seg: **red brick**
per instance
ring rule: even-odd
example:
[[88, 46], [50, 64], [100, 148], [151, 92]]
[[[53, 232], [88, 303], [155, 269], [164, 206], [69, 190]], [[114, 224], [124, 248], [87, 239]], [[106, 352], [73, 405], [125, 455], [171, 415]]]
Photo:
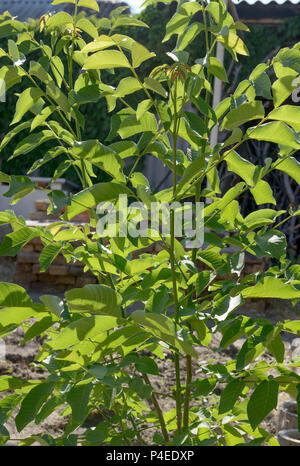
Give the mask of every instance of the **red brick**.
[[49, 200], [45, 199], [41, 200], [37, 200], [35, 203], [35, 207], [37, 211], [47, 211], [48, 208], [50, 203]]
[[26, 251], [22, 252], [22, 250], [17, 256], [17, 261], [20, 263], [38, 263], [40, 254], [37, 252]]
[[68, 266], [64, 265], [51, 265], [48, 270], [51, 276], [52, 275], [67, 275], [68, 273]]

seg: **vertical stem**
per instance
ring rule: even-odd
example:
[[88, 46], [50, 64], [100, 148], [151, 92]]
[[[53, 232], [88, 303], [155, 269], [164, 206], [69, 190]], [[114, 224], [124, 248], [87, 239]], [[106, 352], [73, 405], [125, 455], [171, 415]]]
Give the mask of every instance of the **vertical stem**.
[[188, 429], [189, 423], [189, 413], [190, 397], [191, 389], [190, 384], [192, 381], [192, 358], [189, 354], [186, 357], [186, 382], [185, 395], [183, 412], [183, 427], [184, 429]]
[[[179, 307], [177, 287], [175, 269], [176, 271], [176, 267], [174, 254], [175, 234], [175, 220], [174, 211], [172, 208], [170, 216], [170, 259], [172, 278], [174, 302], [175, 327], [177, 327], [179, 319]], [[175, 79], [174, 90], [174, 123], [172, 135], [173, 151], [173, 194], [174, 196], [176, 191], [177, 177], [176, 165], [177, 163], [177, 133], [178, 129], [177, 126], [178, 122], [177, 107], [177, 84]], [[182, 421], [181, 398], [180, 366], [179, 361], [179, 354], [175, 353], [174, 357], [176, 380], [176, 407], [177, 429], [179, 436], [182, 432]]]
[[[163, 415], [163, 413], [157, 400], [155, 394], [154, 396], [153, 392], [150, 398], [152, 402], [157, 413], [161, 428], [164, 439], [167, 444], [170, 441], [168, 433]], [[147, 375], [148, 374], [143, 374], [143, 378], [148, 385], [152, 387], [149, 379]]]

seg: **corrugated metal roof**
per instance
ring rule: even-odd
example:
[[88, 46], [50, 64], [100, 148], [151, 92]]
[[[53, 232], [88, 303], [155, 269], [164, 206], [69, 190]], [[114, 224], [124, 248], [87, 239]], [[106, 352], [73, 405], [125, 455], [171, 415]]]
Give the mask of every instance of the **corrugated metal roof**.
[[287, 18], [298, 16], [300, 16], [300, 0], [264, 0], [263, 2], [259, 0], [245, 0], [238, 2], [233, 0], [240, 20], [249, 23], [267, 24], [275, 26], [283, 22]]
[[300, 0], [241, 0], [243, 1], [237, 0], [232, 0], [232, 3], [239, 5], [243, 3], [248, 3], [246, 4], [252, 5], [258, 3], [260, 3], [264, 5], [267, 5], [273, 2], [274, 3], [278, 3], [276, 4], [281, 5], [285, 3], [298, 4], [300, 3]]

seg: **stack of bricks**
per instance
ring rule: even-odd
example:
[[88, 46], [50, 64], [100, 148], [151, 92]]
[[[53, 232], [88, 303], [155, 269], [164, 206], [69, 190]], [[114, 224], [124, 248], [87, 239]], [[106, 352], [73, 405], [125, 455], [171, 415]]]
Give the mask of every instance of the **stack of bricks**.
[[[46, 271], [41, 273], [40, 268], [39, 258], [44, 246], [40, 238], [38, 237], [30, 241], [18, 254], [16, 258], [16, 264], [14, 278], [14, 282], [22, 286], [28, 290], [48, 292], [62, 292], [75, 287], [81, 287], [87, 284], [93, 283], [97, 283], [97, 279], [92, 273], [83, 271], [85, 265], [78, 262], [74, 264], [67, 263], [63, 255], [59, 254]], [[42, 226], [52, 221], [57, 221], [57, 216], [51, 215], [47, 215], [47, 210], [49, 203], [45, 200], [35, 202], [36, 211], [30, 214], [30, 219], [27, 223], [31, 226]], [[77, 224], [84, 223], [87, 219], [86, 213], [74, 219]]]

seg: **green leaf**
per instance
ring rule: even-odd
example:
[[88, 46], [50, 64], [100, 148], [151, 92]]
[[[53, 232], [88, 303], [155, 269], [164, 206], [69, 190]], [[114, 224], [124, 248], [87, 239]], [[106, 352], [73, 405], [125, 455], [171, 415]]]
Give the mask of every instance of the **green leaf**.
[[73, 19], [71, 15], [67, 13], [62, 11], [57, 13], [50, 17], [50, 18], [47, 22], [47, 29], [50, 31], [57, 28], [58, 27], [62, 26], [66, 26], [68, 24], [73, 24]]
[[82, 288], [76, 288], [66, 292], [65, 295], [70, 311], [75, 312], [89, 312], [113, 315], [117, 316], [121, 315], [120, 307], [122, 300], [121, 296], [117, 292], [105, 285], [89, 284], [91, 285], [86, 285]]
[[271, 411], [277, 407], [278, 387], [278, 383], [273, 380], [263, 380], [255, 389], [249, 400], [247, 407], [247, 412], [248, 416], [252, 429], [255, 429], [265, 418]]
[[185, 49], [199, 34], [204, 28], [203, 24], [196, 22], [194, 22], [185, 29], [183, 33], [178, 36], [177, 42], [175, 50], [177, 51], [181, 51]]
[[94, 364], [93, 366], [89, 366], [87, 369], [88, 373], [99, 380], [102, 380], [107, 373], [107, 369], [106, 367], [99, 364]]
[[229, 295], [226, 296], [221, 298], [214, 302], [213, 313], [213, 317], [218, 321], [222, 321], [226, 319], [231, 312], [237, 308], [243, 303], [242, 297], [243, 296], [239, 295], [233, 297]]
[[138, 121], [136, 115], [130, 115], [125, 118], [122, 122], [118, 132], [122, 139], [124, 139], [140, 133], [146, 132], [150, 132], [155, 133], [157, 130], [157, 123], [154, 114], [149, 112], [145, 112], [143, 116]]
[[121, 79], [116, 90], [115, 95], [115, 96], [120, 97], [125, 97], [125, 96], [133, 93], [143, 88], [140, 82], [134, 77], [127, 77], [122, 79]]
[[142, 379], [139, 377], [134, 377], [134, 378], [130, 380], [129, 385], [130, 389], [134, 391], [140, 398], [145, 399], [150, 398], [153, 388], [149, 385], [144, 383]]
[[72, 411], [72, 428], [75, 428], [83, 423], [87, 415], [88, 410], [87, 410], [91, 392], [93, 387], [92, 383], [83, 383], [85, 384], [77, 385], [73, 386], [69, 392], [67, 397], [67, 401], [71, 407]]
[[279, 121], [263, 124], [256, 128], [249, 128], [247, 131], [247, 136], [252, 139], [272, 142], [281, 145], [287, 146], [295, 149], [299, 149], [300, 145], [296, 138], [295, 132], [284, 123], [284, 122]]
[[297, 131], [300, 131], [300, 108], [296, 106], [292, 105], [283, 105], [282, 107], [276, 108], [268, 114], [268, 119], [282, 121], [286, 123]]
[[255, 166], [250, 162], [242, 157], [234, 150], [231, 150], [226, 153], [225, 151], [224, 158], [228, 166], [228, 170], [234, 172], [239, 176], [250, 186], [254, 186], [254, 180]]
[[11, 203], [12, 205], [16, 203], [23, 197], [28, 194], [32, 193], [34, 190], [34, 184], [32, 180], [28, 177], [20, 175], [16, 176], [12, 175], [10, 177], [10, 181], [9, 190], [5, 193], [2, 195], [5, 197], [12, 197]]
[[119, 15], [115, 22], [114, 23], [114, 28], [126, 26], [130, 26], [143, 27], [149, 28], [149, 26], [144, 22], [133, 16], [127, 16]]
[[99, 12], [99, 6], [96, 0], [79, 0], [78, 5], [80, 7], [84, 7], [89, 8], [95, 11]]
[[97, 39], [98, 37], [98, 31], [94, 24], [86, 18], [81, 18], [77, 21], [76, 26], [78, 28], [79, 28], [85, 32], [89, 35], [94, 39]]
[[41, 112], [36, 115], [32, 121], [30, 130], [32, 131], [38, 127], [39, 126], [44, 125], [45, 122], [49, 117], [55, 110], [55, 108], [54, 106], [50, 106], [42, 109]]
[[155, 56], [155, 53], [150, 51], [145, 47], [139, 43], [138, 42], [134, 42], [132, 46], [131, 52], [132, 56], [132, 66], [135, 68], [139, 67], [143, 62]]
[[283, 255], [285, 257], [287, 244], [285, 235], [279, 231], [273, 230], [256, 236], [255, 239], [258, 248], [252, 247], [258, 257], [263, 257], [267, 256], [276, 258], [279, 260]]
[[279, 159], [271, 166], [274, 168], [278, 170], [282, 171], [287, 174], [292, 178], [299, 184], [300, 184], [300, 163], [293, 157], [289, 157], [283, 160]]
[[28, 227], [21, 227], [21, 228], [13, 232], [6, 235], [3, 240], [0, 246], [0, 256], [14, 256], [30, 241], [34, 238], [40, 236], [40, 232], [34, 228]]
[[158, 367], [156, 363], [151, 357], [143, 356], [135, 363], [135, 366], [136, 370], [137, 370], [143, 374], [146, 374], [159, 375]]
[[66, 209], [64, 216], [63, 216], [65, 220], [69, 220], [80, 213], [90, 208], [95, 207], [99, 204], [105, 201], [113, 201], [118, 199], [119, 195], [123, 194], [132, 195], [132, 192], [126, 187], [116, 183], [110, 182], [112, 183], [99, 183], [78, 193], [72, 197], [70, 205]]
[[267, 225], [273, 223], [275, 219], [283, 213], [285, 213], [285, 211], [276, 211], [272, 209], [260, 209], [260, 210], [252, 212], [244, 219], [244, 224], [243, 228], [250, 231], [261, 226]]
[[122, 320], [114, 316], [96, 315], [97, 316], [85, 317], [81, 318], [73, 322], [63, 329], [58, 336], [49, 342], [49, 346], [54, 350], [63, 349], [67, 348], [81, 341], [86, 340], [107, 331], [115, 328], [122, 324]]
[[79, 157], [89, 161], [94, 165], [97, 166], [109, 174], [117, 181], [125, 182], [125, 177], [122, 170], [124, 165], [123, 160], [110, 148], [104, 145], [97, 140], [86, 140], [88, 141], [74, 142], [72, 149], [70, 151], [74, 157]]
[[[275, 65], [279, 63], [284, 67], [289, 68], [297, 72], [298, 73], [300, 73], [300, 51], [293, 48], [294, 49], [286, 48], [282, 48], [274, 58], [273, 61], [273, 65]], [[286, 70], [284, 74], [287, 74]]]
[[26, 154], [30, 152], [43, 143], [55, 138], [55, 136], [53, 132], [49, 130], [44, 130], [37, 133], [35, 133], [28, 136], [19, 143], [16, 148], [13, 154], [9, 159], [10, 160], [11, 160], [20, 155], [22, 155]]
[[241, 380], [237, 379], [233, 379], [228, 385], [227, 384], [221, 395], [219, 407], [219, 414], [223, 414], [229, 411], [231, 411], [237, 401], [243, 390], [245, 386], [245, 383]]
[[22, 345], [23, 344], [32, 339], [38, 336], [41, 336], [43, 332], [52, 326], [59, 319], [54, 319], [53, 316], [46, 315], [39, 320], [34, 323], [26, 332], [22, 341]]
[[217, 35], [216, 37], [218, 42], [222, 43], [227, 50], [236, 52], [236, 53], [247, 56], [249, 55], [249, 52], [245, 44], [241, 38], [234, 33], [230, 31], [229, 31], [228, 35], [222, 36], [224, 35]]
[[1, 142], [0, 149], [1, 152], [5, 146], [13, 139], [13, 137], [20, 133], [22, 131], [30, 127], [31, 125], [31, 120], [29, 121], [27, 121], [20, 124], [14, 128], [9, 132], [5, 135]]
[[261, 101], [254, 101], [252, 102], [247, 102], [230, 111], [225, 117], [222, 122], [221, 129], [225, 129], [232, 130], [237, 127], [251, 120], [259, 120], [263, 118], [265, 113], [263, 105]]
[[41, 89], [35, 88], [29, 88], [31, 87], [27, 88], [19, 95], [18, 100], [16, 104], [16, 108], [13, 120], [12, 119], [11, 125], [18, 123], [22, 118], [25, 114], [25, 113], [31, 109], [39, 98], [43, 95], [43, 91]]
[[300, 298], [300, 290], [294, 287], [293, 284], [285, 282], [283, 279], [267, 276], [260, 280], [256, 285], [248, 287], [242, 290], [241, 294], [245, 298], [268, 298], [289, 299], [287, 300]]
[[228, 82], [228, 79], [226, 71], [223, 65], [218, 58], [214, 57], [210, 57], [209, 59], [208, 72], [212, 74], [222, 81], [224, 82]]
[[254, 198], [257, 205], [258, 204], [259, 205], [269, 203], [276, 205], [276, 199], [274, 198], [272, 190], [269, 184], [264, 180], [260, 180], [256, 183], [255, 187], [250, 189], [250, 191]]
[[58, 87], [61, 87], [64, 75], [64, 67], [63, 63], [60, 58], [56, 55], [51, 57], [50, 62], [51, 69], [56, 81]]
[[172, 320], [166, 316], [162, 315], [163, 314], [150, 313], [142, 311], [135, 311], [130, 315], [135, 323], [144, 327], [151, 333], [155, 336], [164, 341], [170, 344], [176, 348], [185, 352], [186, 353], [196, 357], [196, 353], [192, 346], [189, 342], [179, 339], [176, 334], [174, 324]]
[[295, 79], [295, 75], [293, 74], [291, 75], [285, 75], [276, 80], [272, 85], [272, 91], [273, 97], [274, 107], [278, 107], [292, 94], [295, 89], [295, 84], [294, 86]]
[[47, 399], [52, 392], [54, 387], [54, 383], [49, 383], [45, 382], [31, 389], [29, 393], [25, 397], [21, 404], [20, 410], [16, 416], [15, 421], [18, 432], [22, 431], [30, 422], [34, 420], [39, 410], [43, 404]]
[[147, 88], [162, 96], [163, 97], [167, 97], [167, 93], [163, 86], [162, 86], [160, 82], [155, 79], [150, 77], [146, 77], [144, 80], [145, 86]]
[[45, 272], [49, 267], [54, 260], [61, 251], [63, 246], [62, 243], [52, 243], [45, 246], [39, 258], [39, 262], [41, 266], [40, 270], [41, 272]]
[[86, 60], [84, 64], [83, 69], [87, 70], [98, 69], [108, 69], [117, 68], [121, 67], [130, 68], [130, 64], [126, 57], [122, 52], [114, 50], [108, 51], [100, 51], [95, 53]]
[[146, 112], [151, 108], [152, 104], [152, 103], [151, 99], [147, 99], [140, 102], [139, 103], [137, 108], [136, 115], [137, 120], [140, 120], [145, 113]]

